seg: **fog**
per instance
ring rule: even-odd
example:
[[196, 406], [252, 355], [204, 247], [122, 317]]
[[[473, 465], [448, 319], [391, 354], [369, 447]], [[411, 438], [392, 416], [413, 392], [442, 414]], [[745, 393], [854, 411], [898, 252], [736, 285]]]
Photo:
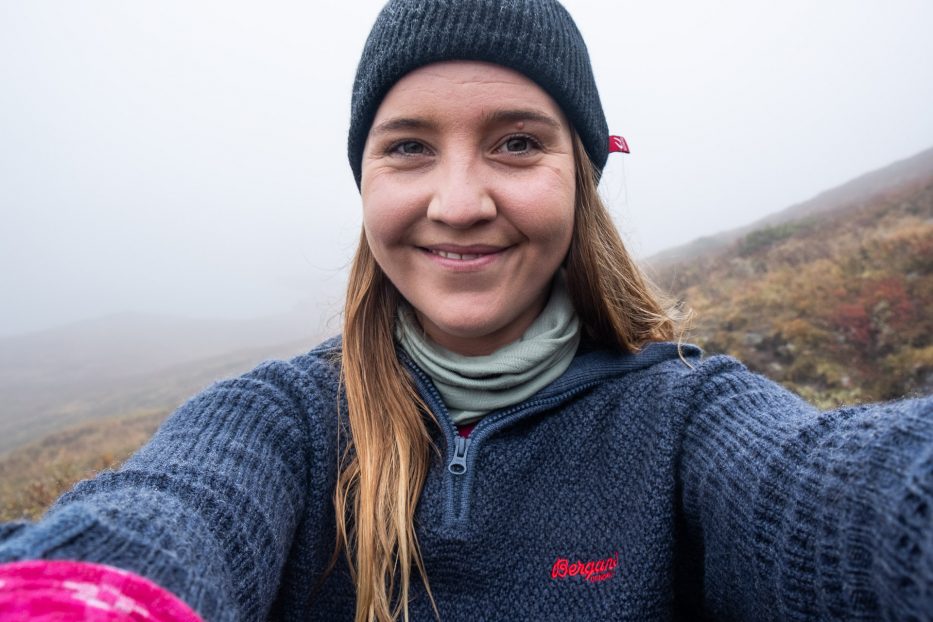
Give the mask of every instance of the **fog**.
[[[308, 301], [337, 309], [344, 272], [359, 232], [359, 198], [345, 155], [350, 90], [358, 54], [382, 2], [161, 2], [0, 0], [0, 335], [12, 335], [121, 311], [231, 318], [278, 313]], [[601, 187], [633, 252], [643, 257], [702, 236], [741, 225], [933, 145], [933, 4], [925, 0], [827, 1], [617, 2], [565, 1], [587, 40], [611, 132], [626, 136], [633, 153], [611, 155]]]

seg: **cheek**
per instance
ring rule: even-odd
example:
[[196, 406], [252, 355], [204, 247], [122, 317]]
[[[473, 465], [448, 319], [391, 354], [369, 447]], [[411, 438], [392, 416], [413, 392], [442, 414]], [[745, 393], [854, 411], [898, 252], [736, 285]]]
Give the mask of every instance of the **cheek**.
[[375, 251], [397, 235], [393, 222], [389, 215], [388, 207], [381, 202], [364, 201], [363, 208], [363, 225], [371, 248]]
[[362, 206], [363, 224], [369, 241], [374, 250], [391, 246], [403, 238], [413, 219], [415, 201], [409, 192], [375, 180], [364, 186], [362, 194]]
[[502, 204], [511, 206], [510, 218], [529, 240], [548, 252], [563, 253], [568, 249], [572, 235], [574, 220], [575, 188], [574, 178], [560, 171], [541, 176], [532, 183], [516, 184], [510, 188], [508, 199], [504, 199]]

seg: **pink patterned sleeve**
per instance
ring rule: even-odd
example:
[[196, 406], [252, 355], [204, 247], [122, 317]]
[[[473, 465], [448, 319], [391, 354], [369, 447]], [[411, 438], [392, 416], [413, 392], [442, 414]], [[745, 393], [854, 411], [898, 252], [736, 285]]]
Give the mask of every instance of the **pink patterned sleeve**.
[[201, 618], [177, 597], [150, 581], [132, 573], [105, 565], [71, 561], [46, 561], [42, 560], [0, 564], [0, 620], [13, 621], [50, 622], [64, 620], [99, 622], [202, 622]]

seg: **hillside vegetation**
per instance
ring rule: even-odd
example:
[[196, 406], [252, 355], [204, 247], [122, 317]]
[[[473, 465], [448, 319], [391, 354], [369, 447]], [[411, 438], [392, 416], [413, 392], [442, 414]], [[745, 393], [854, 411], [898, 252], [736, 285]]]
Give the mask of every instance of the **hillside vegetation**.
[[217, 378], [239, 374], [267, 358], [286, 358], [303, 351], [321, 339], [309, 319], [294, 319], [294, 314], [254, 320], [197, 320], [139, 314], [123, 314], [90, 320], [33, 334], [0, 338], [0, 453], [38, 439], [63, 427], [103, 418], [119, 417], [138, 409], [173, 407]]
[[130, 413], [123, 417], [94, 421], [51, 434], [42, 439], [19, 448], [0, 457], [0, 522], [24, 518], [35, 519], [59, 496], [77, 482], [105, 469], [117, 467], [150, 437], [167, 414], [166, 410], [144, 410]]
[[933, 174], [929, 174], [820, 214], [751, 231], [724, 249], [658, 269], [658, 281], [696, 313], [691, 338], [709, 353], [729, 353], [821, 406], [881, 400], [933, 390]]
[[[236, 351], [170, 367], [118, 378], [92, 379], [84, 386], [76, 382], [74, 387], [54, 388], [50, 379], [44, 381], [50, 387], [26, 401], [7, 400], [3, 402], [3, 423], [0, 427], [0, 521], [24, 518], [37, 518], [55, 498], [79, 481], [103, 469], [117, 467], [149, 438], [167, 415], [187, 398], [215, 380], [243, 373], [265, 358], [286, 358], [308, 347], [306, 341]], [[30, 370], [38, 380], [43, 375], [37, 364]], [[9, 397], [10, 393], [0, 390], [0, 396]]]

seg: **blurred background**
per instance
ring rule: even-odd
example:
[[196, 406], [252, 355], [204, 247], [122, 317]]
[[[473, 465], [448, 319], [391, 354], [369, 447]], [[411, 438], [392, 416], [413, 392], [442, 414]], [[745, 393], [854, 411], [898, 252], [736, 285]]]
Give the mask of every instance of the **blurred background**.
[[[382, 3], [368, 0], [319, 6], [304, 2], [157, 2], [0, 0], [0, 470], [0, 519], [35, 514], [70, 481], [123, 460], [182, 399], [217, 378], [240, 372], [268, 357], [291, 356], [338, 332], [345, 271], [360, 229], [359, 196], [344, 155], [351, 84], [365, 37]], [[932, 308], [933, 220], [933, 4], [924, 0], [842, 1], [607, 2], [566, 0], [588, 44], [611, 132], [625, 136], [633, 153], [612, 155], [600, 187], [630, 248], [661, 284], [697, 313], [691, 339], [712, 352], [730, 352], [824, 407], [933, 390]]]

